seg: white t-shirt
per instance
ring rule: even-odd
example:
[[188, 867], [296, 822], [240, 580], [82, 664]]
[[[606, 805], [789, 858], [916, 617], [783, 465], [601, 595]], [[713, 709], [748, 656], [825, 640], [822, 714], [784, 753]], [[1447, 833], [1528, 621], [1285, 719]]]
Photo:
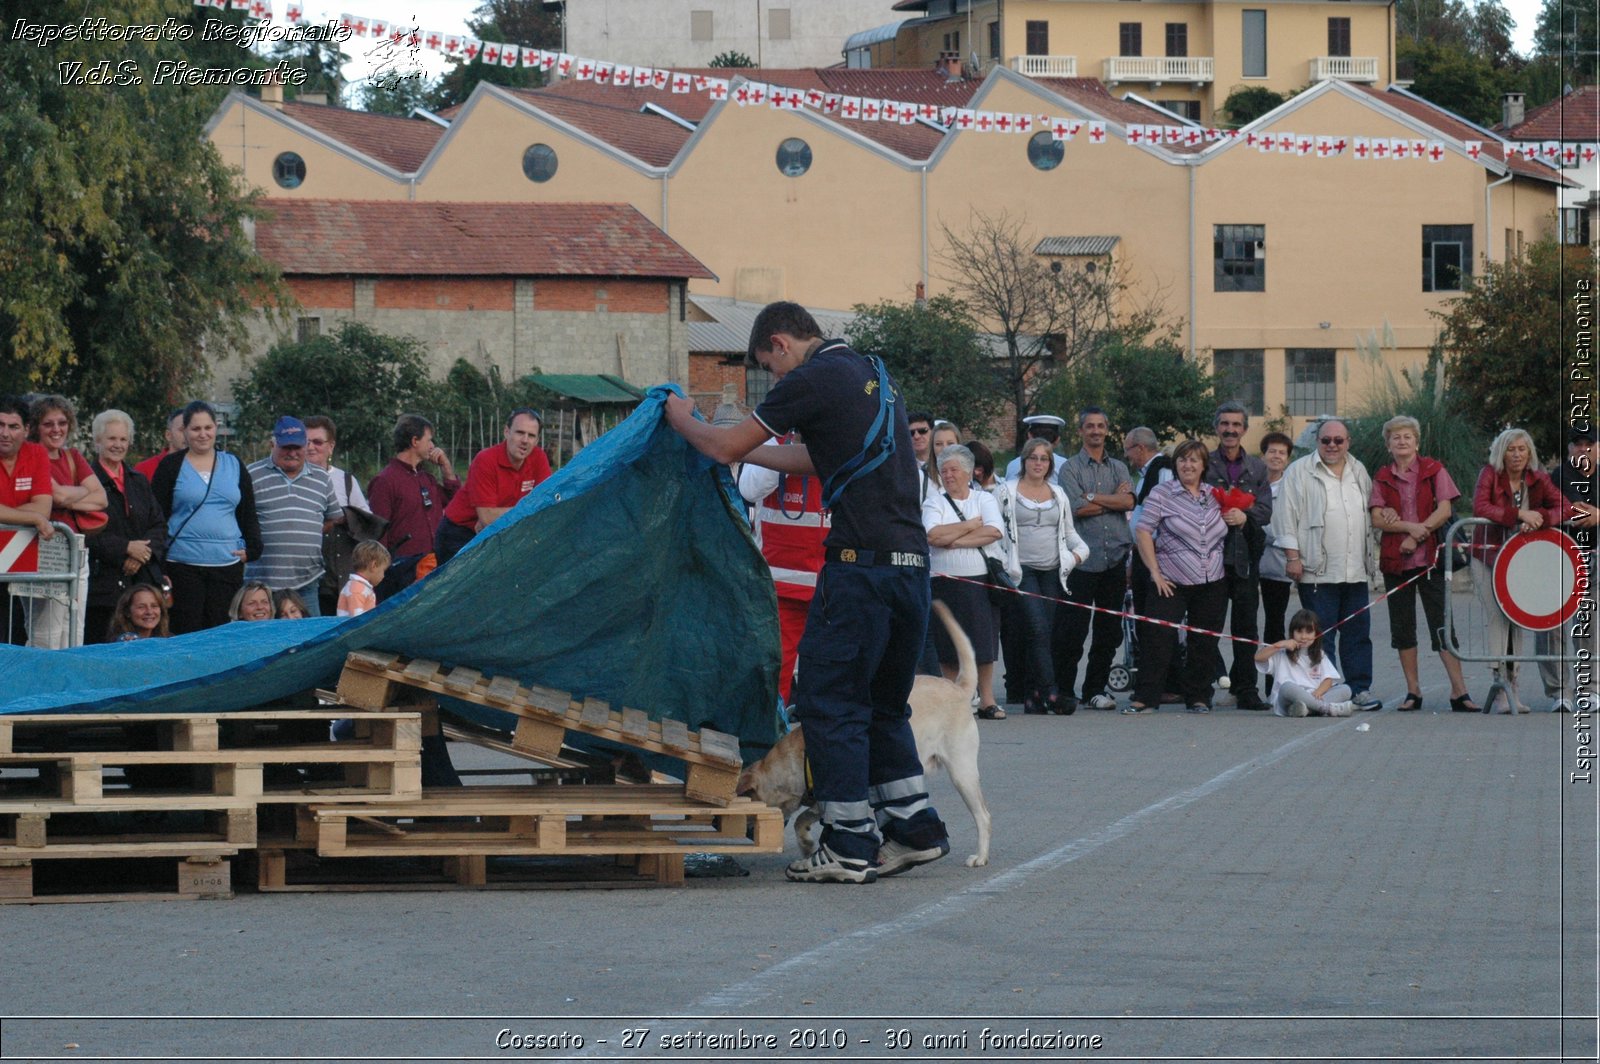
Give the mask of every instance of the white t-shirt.
[[1287, 716], [1283, 693], [1283, 685], [1287, 683], [1296, 685], [1314, 694], [1324, 680], [1332, 680], [1335, 686], [1342, 681], [1342, 675], [1326, 654], [1315, 665], [1311, 665], [1304, 650], [1288, 651], [1281, 650], [1265, 661], [1255, 661], [1257, 672], [1272, 676], [1274, 684], [1272, 709], [1275, 715]]
[[[960, 511], [953, 510], [943, 490], [930, 490], [922, 505], [922, 517], [925, 528], [930, 530], [940, 525], [958, 523], [980, 516], [983, 524], [991, 526], [1004, 536], [1004, 528], [998, 504], [993, 495], [984, 490], [971, 490], [966, 498], [957, 502]], [[930, 546], [930, 563], [932, 576], [982, 577], [988, 573], [987, 565], [981, 548], [942, 548]]]

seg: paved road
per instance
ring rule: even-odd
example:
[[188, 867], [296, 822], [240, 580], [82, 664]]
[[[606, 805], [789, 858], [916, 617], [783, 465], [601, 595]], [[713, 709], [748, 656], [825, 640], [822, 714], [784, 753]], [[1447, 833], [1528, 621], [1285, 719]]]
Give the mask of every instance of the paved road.
[[[997, 824], [991, 865], [966, 869], [973, 824], [945, 779], [934, 794], [953, 831], [953, 858], [866, 888], [786, 884], [780, 855], [745, 859], [749, 878], [691, 880], [684, 890], [254, 896], [218, 903], [11, 907], [0, 911], [4, 1016], [222, 1016], [216, 1020], [11, 1019], [4, 1026], [4, 1059], [428, 1057], [456, 1059], [1113, 1059], [1596, 1059], [1596, 787], [1569, 781], [1578, 757], [1572, 717], [1451, 715], [1437, 659], [1424, 662], [1428, 711], [1366, 714], [1350, 720], [1289, 720], [1235, 711], [1131, 717], [1085, 710], [1070, 718], [1021, 717], [983, 724], [983, 781]], [[1391, 701], [1404, 691], [1379, 618], [1380, 693]]]

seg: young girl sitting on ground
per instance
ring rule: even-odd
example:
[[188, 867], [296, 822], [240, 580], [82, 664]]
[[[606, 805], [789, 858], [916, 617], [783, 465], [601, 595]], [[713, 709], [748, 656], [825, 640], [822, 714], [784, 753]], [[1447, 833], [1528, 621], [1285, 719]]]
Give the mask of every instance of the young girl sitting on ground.
[[1352, 711], [1352, 692], [1335, 665], [1324, 656], [1322, 634], [1316, 615], [1312, 610], [1301, 609], [1289, 620], [1289, 638], [1260, 648], [1254, 656], [1257, 670], [1274, 678], [1273, 712], [1279, 716], [1304, 717], [1308, 715], [1349, 716]]

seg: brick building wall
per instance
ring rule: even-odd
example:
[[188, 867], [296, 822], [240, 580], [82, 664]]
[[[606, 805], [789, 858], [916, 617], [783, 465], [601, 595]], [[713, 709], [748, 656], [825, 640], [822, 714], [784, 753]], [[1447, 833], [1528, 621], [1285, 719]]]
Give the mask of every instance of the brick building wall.
[[689, 370], [686, 324], [677, 319], [678, 294], [683, 282], [663, 279], [363, 278], [287, 278], [287, 285], [302, 305], [282, 323], [260, 318], [250, 326], [248, 350], [216, 358], [213, 371], [214, 396], [225, 400], [248, 363], [280, 341], [298, 336], [302, 319], [315, 318], [322, 334], [335, 332], [341, 320], [355, 319], [384, 334], [413, 336], [424, 344], [430, 376], [441, 378], [458, 358], [483, 371], [494, 365], [507, 380], [533, 372], [615, 374], [642, 388], [668, 381], [684, 384]]

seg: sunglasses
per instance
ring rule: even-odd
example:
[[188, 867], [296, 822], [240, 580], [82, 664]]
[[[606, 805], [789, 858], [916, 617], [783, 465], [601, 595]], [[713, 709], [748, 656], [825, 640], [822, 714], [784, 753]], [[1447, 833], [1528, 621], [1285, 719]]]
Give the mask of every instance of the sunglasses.
[[1319, 437], [1319, 441], [1322, 445], [1329, 446], [1342, 445], [1349, 441], [1347, 437], [1325, 437]]
[[930, 433], [932, 429], [925, 427], [920, 428], [911, 428], [910, 431], [912, 435], [926, 435]]
[[425, 509], [431, 509], [432, 503], [431, 493], [427, 485], [419, 485], [419, 489], [423, 505]]

